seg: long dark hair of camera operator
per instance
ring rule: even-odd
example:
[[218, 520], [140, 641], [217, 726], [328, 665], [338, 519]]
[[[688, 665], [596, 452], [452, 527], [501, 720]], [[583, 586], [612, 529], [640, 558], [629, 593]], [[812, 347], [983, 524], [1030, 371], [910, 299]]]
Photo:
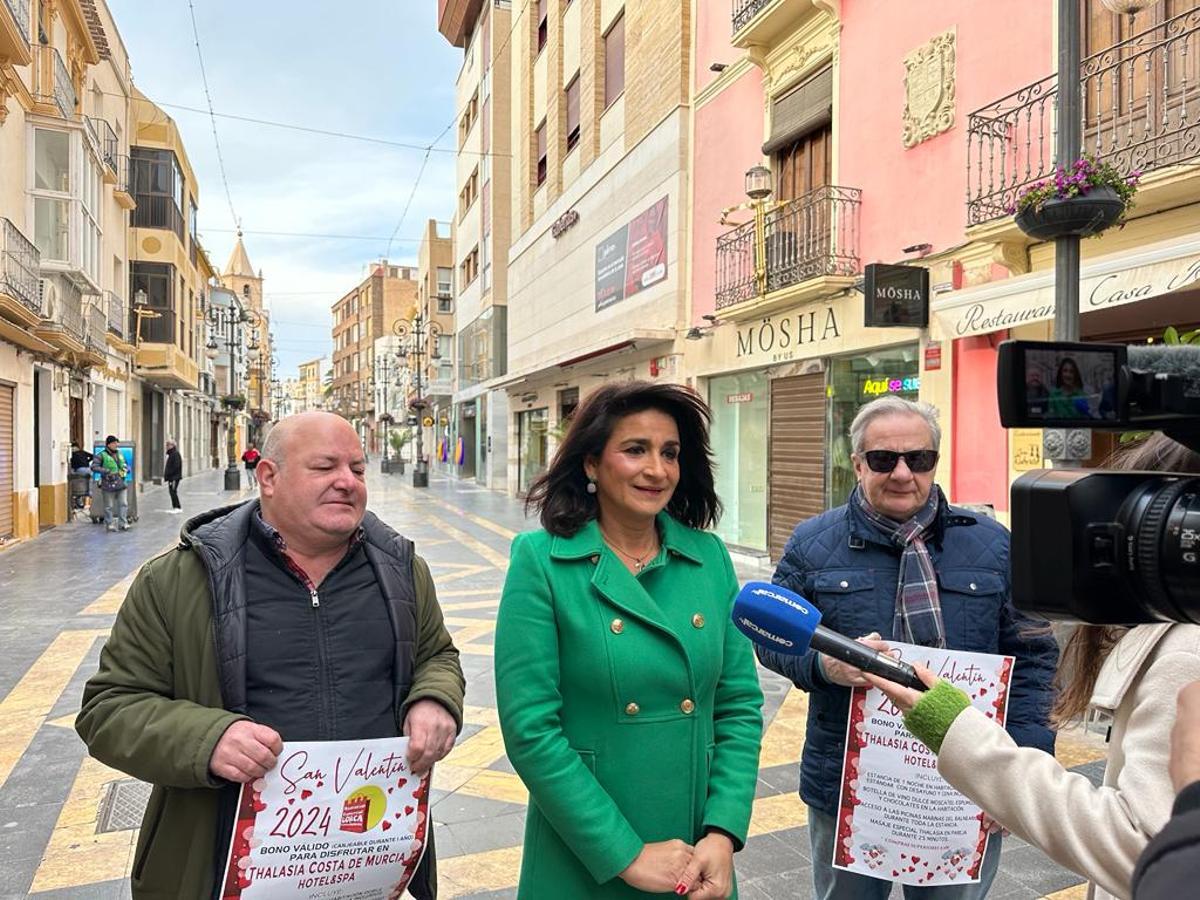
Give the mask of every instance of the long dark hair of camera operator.
[[721, 504], [715, 492], [708, 428], [712, 415], [706, 403], [693, 391], [681, 385], [634, 381], [605, 385], [589, 395], [575, 413], [572, 424], [546, 472], [533, 483], [526, 499], [526, 511], [537, 510], [542, 525], [549, 533], [568, 537], [599, 513], [596, 495], [588, 493], [584, 461], [600, 458], [617, 422], [626, 416], [648, 410], [658, 410], [674, 419], [680, 438], [679, 472], [681, 477], [665, 510], [677, 520], [690, 528], [705, 529], [716, 523], [721, 513]]
[[[1060, 728], [1086, 712], [1100, 672], [1109, 653], [1129, 629], [1123, 626], [1078, 625], [1064, 648], [1056, 679], [1059, 692], [1052, 713], [1052, 719]], [[1200, 474], [1200, 455], [1160, 433], [1156, 433], [1145, 439], [1121, 446], [1106, 463], [1108, 467], [1117, 469]]]

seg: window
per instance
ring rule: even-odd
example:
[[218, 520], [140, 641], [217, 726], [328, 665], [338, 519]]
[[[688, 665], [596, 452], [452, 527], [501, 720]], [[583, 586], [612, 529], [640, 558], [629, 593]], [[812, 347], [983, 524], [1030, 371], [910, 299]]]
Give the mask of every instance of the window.
[[536, 173], [536, 184], [539, 186], [545, 182], [547, 175], [547, 154], [546, 131], [546, 123], [544, 120], [536, 129], [537, 166]]
[[174, 299], [174, 267], [168, 264], [133, 262], [131, 266], [131, 299], [135, 302], [140, 299], [139, 291], [144, 292], [145, 306], [159, 314], [156, 318], [141, 317], [140, 340], [155, 343], [173, 343], [175, 334]]
[[81, 208], [82, 229], [81, 264], [82, 270], [97, 287], [101, 283], [100, 264], [102, 239], [101, 218], [102, 176], [98, 165], [89, 155], [83, 166], [83, 186]]
[[478, 88], [465, 106], [459, 125], [459, 132], [460, 146], [464, 143], [469, 135], [478, 116], [479, 100]]
[[70, 257], [69, 235], [70, 203], [72, 187], [71, 168], [70, 133], [36, 128], [34, 142], [34, 240], [43, 260], [67, 262]]
[[460, 286], [465, 287], [469, 285], [478, 277], [479, 271], [479, 250], [477, 245], [466, 256], [460, 265]]
[[568, 152], [578, 144], [580, 136], [580, 78], [577, 72], [571, 82], [566, 89], [566, 112], [567, 146]]
[[438, 297], [437, 310], [439, 314], [451, 314], [453, 311], [453, 301], [448, 297]]
[[624, 92], [625, 68], [625, 49], [624, 16], [623, 10], [604, 37], [605, 73], [605, 107], [606, 109]]
[[437, 292], [439, 297], [449, 298], [452, 293], [452, 280], [453, 274], [451, 268], [438, 266], [437, 269]]
[[478, 197], [479, 191], [478, 187], [479, 175], [478, 166], [469, 177], [459, 195], [460, 207], [460, 221], [474, 204]]
[[131, 150], [131, 179], [137, 204], [132, 215], [132, 226], [158, 228], [173, 230], [180, 240], [184, 242], [184, 187], [182, 173], [173, 151], [134, 147]]
[[548, 37], [548, 0], [538, 0], [538, 19], [537, 48], [539, 52], [545, 47]]

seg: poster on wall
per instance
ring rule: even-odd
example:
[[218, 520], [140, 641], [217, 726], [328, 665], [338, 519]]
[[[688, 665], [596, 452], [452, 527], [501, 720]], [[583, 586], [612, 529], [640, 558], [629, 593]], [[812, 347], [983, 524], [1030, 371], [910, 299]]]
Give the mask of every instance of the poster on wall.
[[665, 197], [596, 246], [595, 291], [595, 311], [599, 312], [667, 278], [667, 247], [668, 197]]

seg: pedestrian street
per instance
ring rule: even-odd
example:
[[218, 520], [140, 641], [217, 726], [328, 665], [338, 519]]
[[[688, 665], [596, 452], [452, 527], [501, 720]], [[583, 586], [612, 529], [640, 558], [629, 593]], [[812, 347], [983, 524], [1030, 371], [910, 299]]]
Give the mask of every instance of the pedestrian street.
[[[0, 553], [0, 860], [0, 900], [30, 896], [46, 899], [127, 897], [137, 827], [149, 792], [147, 787], [88, 758], [72, 727], [84, 683], [95, 670], [100, 649], [127, 589], [141, 563], [176, 544], [179, 529], [188, 516], [251, 494], [223, 493], [219, 470], [184, 480], [180, 490], [185, 515], [169, 515], [166, 488], [150, 487], [139, 497], [140, 517], [130, 532], [109, 534], [88, 522], [68, 523]], [[453, 752], [435, 768], [433, 803], [441, 897], [501, 898], [515, 896], [527, 793], [507, 761], [496, 713], [492, 672], [494, 624], [513, 534], [529, 527], [518, 501], [471, 484], [432, 476], [429, 489], [415, 490], [406, 476], [371, 473], [369, 508], [416, 543], [417, 551], [430, 563], [447, 624], [461, 653], [468, 684], [465, 727]], [[766, 701], [759, 780], [748, 845], [735, 859], [742, 898], [808, 898], [812, 894], [805, 807], [797, 797], [798, 759], [804, 735], [806, 696], [773, 674], [760, 670]], [[1016, 839], [1008, 837], [991, 897], [997, 900], [1083, 898], [1082, 880]], [[1077, 732], [1059, 736], [1059, 759], [1098, 781], [1105, 745]], [[769, 568], [745, 560], [738, 565], [740, 578], [769, 578]]]

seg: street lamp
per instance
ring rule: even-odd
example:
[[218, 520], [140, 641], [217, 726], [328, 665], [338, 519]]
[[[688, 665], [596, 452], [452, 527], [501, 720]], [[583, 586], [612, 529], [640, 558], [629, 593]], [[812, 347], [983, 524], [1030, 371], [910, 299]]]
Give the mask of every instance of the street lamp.
[[[750, 223], [738, 223], [730, 221], [727, 217], [735, 211], [748, 210], [753, 213], [755, 283], [759, 296], [766, 294], [768, 273], [766, 245], [766, 218], [768, 213], [778, 207], [786, 205], [787, 201], [774, 201], [770, 199], [774, 189], [771, 169], [757, 163], [745, 172], [745, 192], [748, 198], [747, 202], [723, 209], [719, 222], [723, 225], [734, 225], [740, 227]], [[690, 339], [699, 339], [699, 335]]]
[[219, 354], [218, 336], [224, 341], [228, 354], [228, 392], [222, 404], [225, 411], [227, 430], [227, 465], [224, 475], [224, 490], [239, 490], [241, 486], [240, 474], [237, 467], [236, 437], [234, 416], [237, 399], [234, 380], [235, 356], [234, 352], [240, 338], [240, 326], [248, 320], [244, 312], [234, 306], [220, 306], [213, 304], [209, 309], [210, 338], [206, 345], [206, 357], [214, 360]]
[[378, 422], [382, 425], [383, 437], [383, 452], [380, 471], [384, 474], [391, 474], [392, 463], [390, 458], [389, 433], [389, 426], [394, 422], [394, 418], [390, 415], [390, 408], [388, 400], [388, 388], [394, 374], [392, 359], [389, 354], [385, 353], [375, 359], [375, 371], [374, 376], [375, 384], [382, 387], [382, 414], [378, 416]]
[[[416, 398], [409, 406], [421, 417], [428, 405], [423, 395], [423, 359], [427, 352], [431, 360], [440, 359], [437, 343], [442, 331], [440, 326], [435, 322], [425, 319], [422, 311], [418, 311], [411, 321], [400, 319], [393, 323], [392, 333], [405, 340], [416, 362]], [[428, 469], [423, 450], [423, 424], [419, 420], [416, 441], [416, 458], [413, 475], [413, 487], [428, 487]]]

